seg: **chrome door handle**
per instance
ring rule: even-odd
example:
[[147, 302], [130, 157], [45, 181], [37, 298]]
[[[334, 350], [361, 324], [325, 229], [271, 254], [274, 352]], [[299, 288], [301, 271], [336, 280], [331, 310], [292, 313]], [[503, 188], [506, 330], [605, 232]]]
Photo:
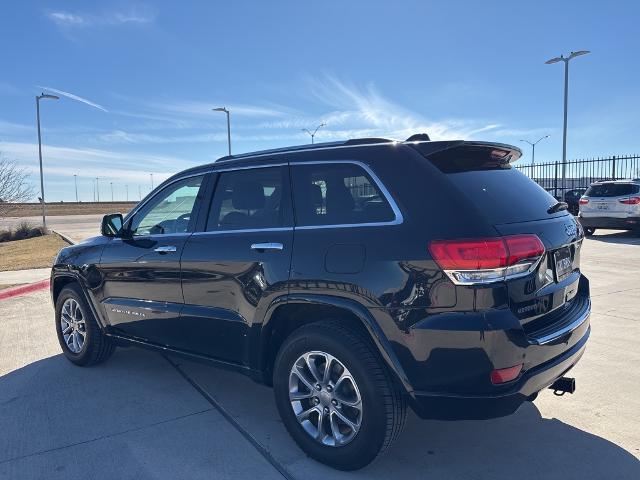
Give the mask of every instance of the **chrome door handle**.
[[251, 249], [261, 252], [268, 251], [279, 251], [283, 250], [283, 244], [274, 242], [268, 242], [264, 243], [255, 243], [251, 245]]
[[160, 246], [154, 249], [155, 252], [163, 254], [172, 252], [176, 252], [177, 249], [176, 246], [168, 245], [163, 245], [165, 246]]

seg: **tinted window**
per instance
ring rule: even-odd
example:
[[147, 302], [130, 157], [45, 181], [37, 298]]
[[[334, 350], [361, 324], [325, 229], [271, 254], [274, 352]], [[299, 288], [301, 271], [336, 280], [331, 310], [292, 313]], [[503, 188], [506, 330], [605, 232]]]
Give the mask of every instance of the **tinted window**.
[[132, 235], [151, 235], [181, 233], [188, 232], [196, 199], [204, 176], [198, 176], [175, 182], [162, 189], [135, 214], [130, 226]]
[[233, 171], [221, 173], [215, 191], [207, 224], [207, 231], [271, 228], [290, 226], [288, 210], [288, 192], [284, 178], [286, 171], [283, 167], [268, 167]]
[[639, 185], [616, 183], [603, 183], [590, 186], [585, 193], [586, 196], [599, 197], [611, 197], [629, 195], [639, 193], [640, 189]]
[[292, 167], [296, 225], [305, 226], [316, 225], [359, 224], [368, 223], [387, 222], [395, 219], [395, 215], [383, 194], [365, 171], [358, 165], [346, 163], [328, 163], [326, 164], [298, 165]]

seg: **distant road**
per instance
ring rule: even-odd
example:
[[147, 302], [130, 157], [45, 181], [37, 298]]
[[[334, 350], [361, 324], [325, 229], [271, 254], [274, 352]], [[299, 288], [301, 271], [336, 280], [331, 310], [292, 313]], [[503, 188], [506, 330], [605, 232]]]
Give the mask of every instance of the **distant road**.
[[[47, 217], [47, 227], [60, 233], [68, 237], [75, 242], [79, 242], [90, 237], [100, 235], [100, 225], [103, 214], [92, 214], [90, 215], [60, 215]], [[30, 216], [26, 217], [8, 217], [0, 220], [0, 230], [12, 229], [24, 221], [34, 225], [40, 225], [42, 221], [42, 216]]]

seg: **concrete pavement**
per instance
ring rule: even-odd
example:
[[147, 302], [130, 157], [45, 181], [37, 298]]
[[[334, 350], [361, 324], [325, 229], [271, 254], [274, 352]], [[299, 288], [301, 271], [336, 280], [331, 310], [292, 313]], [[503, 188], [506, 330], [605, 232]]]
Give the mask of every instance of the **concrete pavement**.
[[571, 373], [577, 380], [577, 393], [557, 398], [549, 390], [508, 418], [485, 421], [453, 422], [423, 421], [410, 414], [404, 433], [388, 453], [360, 472], [340, 473], [306, 458], [290, 438], [278, 417], [271, 390], [237, 374], [175, 357], [169, 362], [159, 354], [133, 349], [118, 349], [108, 363], [89, 369], [74, 367], [60, 355], [53, 327], [53, 315], [46, 291], [0, 302], [0, 479], [67, 478], [133, 478], [137, 480], [173, 478], [340, 478], [344, 477], [381, 478], [568, 479], [640, 479], [640, 371], [635, 367], [640, 361], [638, 313], [640, 309], [640, 240], [624, 234], [609, 234], [585, 240], [581, 263], [591, 282], [593, 298], [592, 337], [583, 359]]

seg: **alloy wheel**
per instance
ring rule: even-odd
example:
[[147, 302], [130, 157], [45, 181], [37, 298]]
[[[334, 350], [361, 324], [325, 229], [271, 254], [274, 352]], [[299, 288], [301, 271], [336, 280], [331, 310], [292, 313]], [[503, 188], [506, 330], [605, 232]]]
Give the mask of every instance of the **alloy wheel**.
[[68, 298], [63, 304], [60, 317], [60, 327], [64, 341], [67, 347], [72, 353], [77, 354], [81, 352], [85, 343], [86, 337], [86, 325], [82, 310], [78, 302], [72, 298]]
[[343, 363], [330, 354], [319, 351], [311, 351], [300, 356], [292, 366], [289, 378], [289, 399], [296, 418], [305, 431], [318, 442], [325, 445], [337, 447], [345, 445], [352, 441], [359, 431], [362, 420], [362, 402], [360, 392], [352, 375]]

